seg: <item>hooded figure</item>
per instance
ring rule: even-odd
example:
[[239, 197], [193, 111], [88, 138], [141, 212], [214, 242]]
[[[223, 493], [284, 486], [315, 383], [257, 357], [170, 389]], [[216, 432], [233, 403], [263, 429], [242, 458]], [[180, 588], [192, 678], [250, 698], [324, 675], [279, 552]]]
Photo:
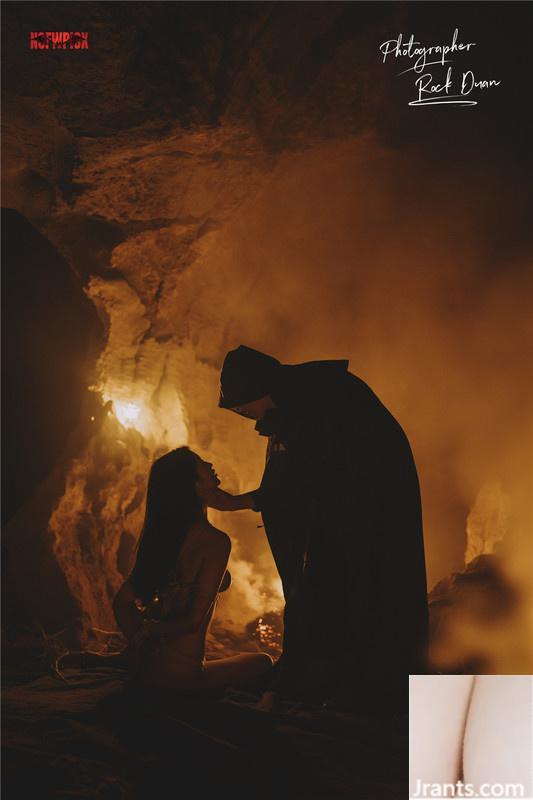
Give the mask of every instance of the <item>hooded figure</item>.
[[348, 361], [320, 361], [288, 366], [249, 347], [241, 346], [227, 354], [221, 374], [220, 406], [257, 419], [256, 431], [269, 438], [265, 470], [260, 487], [254, 494], [255, 506], [262, 514], [266, 533], [282, 582], [286, 602], [284, 644], [278, 677], [281, 689], [289, 692], [307, 691], [322, 700], [335, 699], [374, 709], [378, 706], [400, 713], [407, 711], [408, 675], [423, 672], [427, 639], [427, 594], [419, 484], [412, 452], [402, 428], [365, 382], [348, 372]]

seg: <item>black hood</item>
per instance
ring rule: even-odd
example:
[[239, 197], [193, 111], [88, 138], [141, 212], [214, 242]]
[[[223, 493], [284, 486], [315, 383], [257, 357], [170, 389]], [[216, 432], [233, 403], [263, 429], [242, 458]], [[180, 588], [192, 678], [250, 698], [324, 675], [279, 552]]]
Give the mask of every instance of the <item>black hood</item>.
[[228, 352], [221, 370], [219, 407], [230, 409], [258, 399], [269, 394], [272, 388], [274, 377], [281, 364], [278, 360], [268, 355], [249, 347], [242, 345], [237, 348]]

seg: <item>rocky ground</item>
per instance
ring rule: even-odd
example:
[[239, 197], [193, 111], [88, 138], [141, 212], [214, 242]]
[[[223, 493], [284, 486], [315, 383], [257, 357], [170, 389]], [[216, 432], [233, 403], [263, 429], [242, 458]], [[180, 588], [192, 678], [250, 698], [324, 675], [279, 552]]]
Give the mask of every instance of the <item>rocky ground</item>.
[[256, 709], [257, 696], [233, 691], [203, 699], [172, 693], [141, 693], [128, 685], [124, 670], [97, 665], [89, 669], [65, 669], [61, 677], [50, 673], [24, 679], [12, 675], [4, 694], [4, 787], [10, 800], [35, 796], [42, 798], [138, 798], [179, 796], [184, 790], [199, 798], [229, 794], [233, 797], [326, 798], [359, 797], [371, 800], [398, 800], [405, 796], [407, 775], [407, 720], [379, 721], [339, 711], [284, 702], [271, 714]]

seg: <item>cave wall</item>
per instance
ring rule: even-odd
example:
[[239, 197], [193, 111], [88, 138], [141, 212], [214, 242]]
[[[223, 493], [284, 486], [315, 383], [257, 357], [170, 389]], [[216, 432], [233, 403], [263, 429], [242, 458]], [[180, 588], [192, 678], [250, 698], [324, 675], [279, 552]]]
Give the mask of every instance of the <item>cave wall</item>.
[[[530, 392], [522, 344], [527, 335], [526, 300], [530, 286], [526, 188], [521, 178], [526, 150], [522, 127], [503, 123], [515, 96], [511, 93], [500, 107], [480, 106], [478, 116], [412, 116], [393, 76], [384, 69], [376, 49], [382, 40], [415, 24], [427, 40], [439, 39], [452, 23], [448, 10], [423, 3], [99, 3], [69, 4], [69, 28], [92, 31], [91, 50], [28, 54], [24, 49], [28, 29], [46, 29], [63, 15], [63, 3], [11, 3], [4, 13], [5, 83], [4, 202], [27, 216], [67, 259], [106, 330], [106, 343], [94, 375], [93, 394], [99, 403], [133, 404], [139, 413], [132, 424], [103, 411], [92, 437], [73, 455], [64, 493], [58, 492], [46, 532], [73, 596], [78, 599], [83, 627], [112, 625], [109, 601], [129, 567], [142, 518], [142, 496], [149, 463], [157, 452], [186, 442], [213, 461], [228, 490], [254, 489], [261, 472], [265, 448], [246, 422], [216, 408], [219, 369], [226, 350], [244, 341], [290, 362], [322, 357], [348, 357], [353, 371], [368, 381], [402, 422], [411, 439], [421, 474], [430, 583], [464, 562], [466, 517], [483, 485], [501, 482], [514, 510], [509, 527], [521, 531], [528, 509], [524, 481], [526, 408], [516, 399]], [[229, 515], [218, 523], [235, 534], [233, 573], [243, 578], [224, 602], [226, 618], [243, 623], [263, 607], [279, 603], [273, 565], [254, 515]], [[498, 31], [516, 27], [497, 2], [481, 23], [474, 7], [466, 3], [452, 20], [494, 42]]]
[[9, 520], [50, 472], [57, 462], [68, 437], [78, 425], [84, 407], [89, 401], [87, 387], [94, 373], [94, 363], [104, 341], [102, 328], [94, 306], [86, 296], [67, 262], [50, 242], [15, 209], [2, 209], [3, 303], [3, 356], [4, 466], [3, 475], [4, 499], [2, 513], [3, 521]]
[[96, 358], [104, 343], [104, 333], [94, 306], [84, 292], [70, 266], [57, 250], [24, 216], [14, 209], [2, 208], [2, 536], [4, 610], [9, 630], [38, 621], [59, 629], [65, 616], [72, 616], [77, 610], [77, 599], [71, 595], [50, 543], [45, 534], [52, 507], [62, 492], [71, 456], [92, 436], [90, 417], [98, 414], [100, 406], [87, 386], [94, 380]]

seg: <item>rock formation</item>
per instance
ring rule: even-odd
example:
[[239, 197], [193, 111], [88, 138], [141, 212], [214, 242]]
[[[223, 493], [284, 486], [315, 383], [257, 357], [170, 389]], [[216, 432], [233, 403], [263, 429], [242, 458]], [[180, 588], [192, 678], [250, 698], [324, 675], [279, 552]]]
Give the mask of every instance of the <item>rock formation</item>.
[[[112, 626], [109, 601], [129, 568], [142, 519], [143, 494], [149, 462], [160, 451], [186, 442], [213, 460], [229, 491], [256, 488], [265, 449], [246, 422], [216, 408], [219, 370], [225, 350], [244, 341], [288, 361], [343, 356], [397, 414], [412, 439], [422, 478], [430, 584], [461, 564], [466, 517], [482, 484], [495, 479], [513, 487], [522, 457], [518, 441], [525, 411], [507, 394], [494, 392], [495, 381], [521, 389], [526, 382], [518, 350], [525, 327], [527, 221], [519, 214], [524, 190], [513, 169], [501, 168], [493, 152], [526, 153], [525, 145], [486, 102], [476, 117], [461, 117], [463, 154], [458, 168], [453, 144], [459, 118], [410, 110], [405, 85], [381, 62], [379, 43], [413, 27], [429, 42], [442, 28], [442, 14], [421, 4], [343, 3], [89, 3], [70, 4], [69, 28], [90, 31], [89, 51], [25, 51], [29, 30], [49, 30], [52, 10], [61, 19], [62, 4], [8, 4], [5, 11], [4, 202], [29, 220], [66, 261], [98, 315], [106, 339], [84, 387], [91, 387], [85, 406], [79, 398], [55, 422], [69, 429], [75, 409], [84, 434], [72, 445], [37, 512], [26, 511], [34, 540], [46, 541], [75, 602], [77, 625], [86, 638], [92, 628]], [[234, 536], [234, 571], [242, 576], [220, 607], [229, 625], [242, 626], [281, 605], [276, 572], [254, 514], [216, 517]], [[79, 313], [67, 300], [61, 336], [74, 350]], [[465, 6], [456, 23], [481, 25], [475, 10]], [[489, 166], [476, 162], [481, 132]], [[485, 342], [498, 340], [497, 368]], [[493, 32], [494, 22], [488, 9], [481, 32]], [[503, 435], [500, 423], [512, 417], [514, 430]], [[58, 448], [63, 439], [52, 425], [49, 431]], [[63, 387], [63, 377], [50, 374], [50, 385]], [[485, 188], [497, 180], [499, 198]]]

